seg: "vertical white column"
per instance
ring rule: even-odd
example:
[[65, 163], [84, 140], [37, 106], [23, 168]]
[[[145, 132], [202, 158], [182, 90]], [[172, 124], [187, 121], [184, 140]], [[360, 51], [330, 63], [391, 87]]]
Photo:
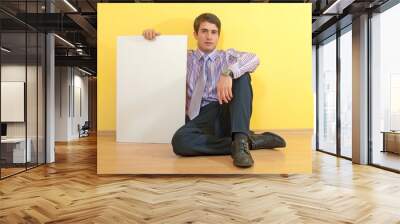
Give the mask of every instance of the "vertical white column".
[[[54, 34], [50, 33], [46, 35], [46, 62], [47, 60], [46, 69], [46, 163], [51, 163], [55, 161], [55, 147], [54, 143], [55, 127], [55, 47]], [[54, 12], [54, 7], [51, 1], [47, 1], [46, 7], [48, 12]]]

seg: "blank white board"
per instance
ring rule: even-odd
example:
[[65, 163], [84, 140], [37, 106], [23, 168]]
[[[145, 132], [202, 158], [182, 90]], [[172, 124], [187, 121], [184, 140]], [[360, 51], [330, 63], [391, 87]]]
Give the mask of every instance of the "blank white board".
[[177, 129], [184, 124], [185, 116], [185, 101], [187, 54], [187, 35], [162, 35], [151, 41], [145, 39], [141, 36], [119, 36], [117, 42], [117, 82], [116, 141], [121, 142], [150, 143], [170, 143], [173, 135]]
[[24, 122], [24, 97], [25, 93], [24, 88], [24, 82], [1, 82], [1, 122]]

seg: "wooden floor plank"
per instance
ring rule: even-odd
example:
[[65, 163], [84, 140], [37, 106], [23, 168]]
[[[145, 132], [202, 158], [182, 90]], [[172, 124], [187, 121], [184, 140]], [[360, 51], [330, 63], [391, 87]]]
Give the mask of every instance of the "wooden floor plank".
[[0, 223], [213, 223], [374, 223], [400, 223], [400, 175], [369, 166], [355, 165], [348, 161], [318, 152], [313, 152], [313, 173], [309, 175], [304, 174], [300, 175], [295, 174], [286, 176], [276, 175], [110, 175], [102, 176], [96, 174], [96, 137], [90, 137], [66, 144], [56, 144], [56, 163], [42, 166], [0, 181]]

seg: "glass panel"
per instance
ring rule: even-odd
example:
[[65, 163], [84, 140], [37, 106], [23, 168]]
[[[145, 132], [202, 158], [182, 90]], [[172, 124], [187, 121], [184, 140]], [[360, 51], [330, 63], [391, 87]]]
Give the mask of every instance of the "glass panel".
[[37, 159], [38, 155], [37, 150], [38, 150], [37, 145], [37, 131], [38, 133], [37, 118], [37, 90], [37, 76], [38, 70], [37, 66], [38, 60], [37, 53], [37, 42], [38, 40], [36, 31], [27, 33], [28, 42], [27, 69], [27, 109], [27, 139], [28, 147], [27, 149], [31, 151], [30, 155], [31, 157], [28, 163], [28, 168], [32, 167], [37, 165]]
[[372, 21], [372, 67], [372, 114], [372, 163], [393, 169], [400, 170], [400, 78], [400, 64], [398, 60], [400, 57], [400, 45], [398, 41], [400, 37], [397, 27], [400, 20], [400, 4], [380, 14], [373, 15]]
[[[38, 96], [37, 81], [38, 67], [37, 69], [38, 59], [38, 36], [36, 31], [28, 29], [27, 32], [27, 109], [27, 141], [28, 147], [27, 149], [31, 151], [30, 157], [30, 162], [27, 163], [28, 169], [37, 165], [38, 152], [37, 134], [38, 130], [37, 119], [38, 114], [37, 113], [38, 108], [37, 107], [38, 102], [37, 101]], [[38, 12], [38, 5], [37, 1], [27, 1], [27, 7], [28, 19], [31, 24], [37, 24], [38, 20], [36, 15], [32, 19], [32, 14]]]
[[[45, 0], [39, 1], [0, 1], [0, 6], [14, 16], [19, 19], [19, 21], [0, 11], [0, 20], [7, 20], [4, 22], [0, 23], [1, 57], [0, 61], [1, 69], [1, 102], [2, 141], [0, 147], [0, 177], [2, 178], [36, 165], [45, 162], [45, 55], [45, 35], [34, 30], [33, 26], [39, 22], [33, 14], [45, 12]], [[23, 21], [27, 19], [32, 26], [26, 25]]]
[[38, 163], [41, 164], [45, 163], [45, 106], [45, 62], [46, 58], [45, 49], [45, 35], [39, 32], [38, 39], [39, 37], [38, 44], [38, 81]]
[[25, 170], [25, 161], [30, 159], [30, 151], [26, 151], [26, 133], [25, 110], [26, 76], [26, 36], [25, 32], [15, 33], [3, 33], [1, 35], [1, 46], [2, 44], [1, 57], [1, 121], [3, 126], [3, 130], [1, 144], [1, 154], [2, 178], [24, 170]]
[[318, 135], [319, 135], [318, 143], [319, 149], [327, 152], [336, 153], [336, 38], [335, 36], [331, 38], [332, 40], [319, 46], [318, 51], [318, 98], [318, 110], [319, 116], [318, 125], [319, 131]]
[[[313, 109], [315, 116], [314, 114], [313, 127], [314, 127], [313, 130], [312, 145], [312, 149], [315, 150], [317, 149], [316, 142], [317, 141], [316, 136], [317, 128], [316, 117], [317, 119], [316, 113], [317, 111], [316, 104], [317, 95], [316, 90], [316, 80], [317, 71], [316, 73], [317, 63], [316, 59], [317, 61], [316, 54], [317, 56], [316, 49], [316, 45], [312, 45], [312, 74], [313, 94], [313, 103], [314, 107]], [[89, 79], [90, 82], [88, 83], [92, 84], [91, 79]], [[90, 100], [92, 100], [92, 97], [89, 95]], [[93, 119], [90, 119], [90, 121], [91, 123]], [[90, 91], [89, 91], [90, 93], [92, 92]], [[90, 113], [89, 113], [90, 115], [92, 114]], [[91, 85], [89, 88], [90, 89]]]
[[341, 67], [340, 90], [340, 108], [341, 130], [341, 155], [351, 158], [352, 156], [352, 34], [351, 30], [341, 35], [340, 40], [340, 61]]

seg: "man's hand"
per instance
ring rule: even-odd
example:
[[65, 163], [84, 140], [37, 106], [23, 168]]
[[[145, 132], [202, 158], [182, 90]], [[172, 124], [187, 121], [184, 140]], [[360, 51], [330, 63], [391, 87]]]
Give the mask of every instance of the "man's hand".
[[227, 103], [233, 98], [232, 89], [232, 79], [230, 76], [222, 75], [221, 73], [220, 78], [217, 84], [217, 90], [218, 100], [220, 104]]
[[145, 39], [150, 40], [156, 39], [155, 38], [155, 37], [160, 35], [160, 33], [155, 31], [154, 29], [147, 29], [143, 31], [143, 35]]

